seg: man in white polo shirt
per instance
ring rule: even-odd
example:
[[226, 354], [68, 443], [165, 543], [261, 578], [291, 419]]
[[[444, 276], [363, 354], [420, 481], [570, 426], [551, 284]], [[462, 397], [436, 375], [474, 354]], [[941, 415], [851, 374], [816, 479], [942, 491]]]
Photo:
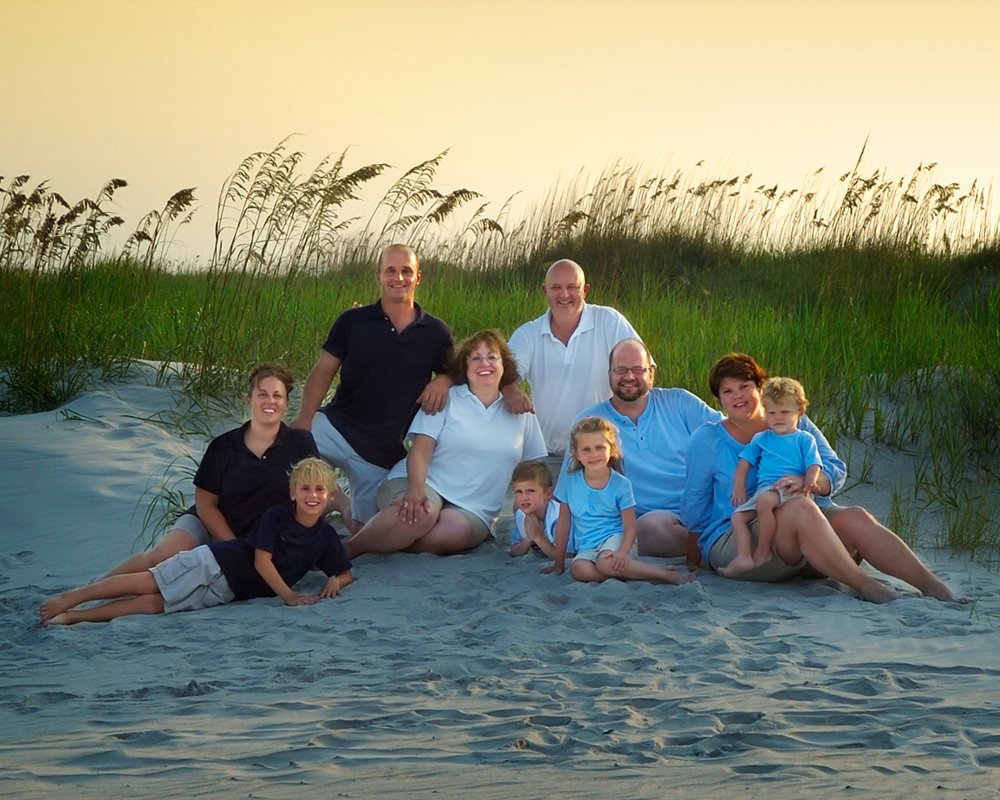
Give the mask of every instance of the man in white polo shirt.
[[[550, 308], [541, 316], [520, 326], [510, 337], [509, 345], [516, 358], [520, 375], [531, 386], [531, 397], [550, 457], [547, 461], [555, 479], [569, 440], [569, 432], [580, 409], [609, 398], [610, 392], [607, 370], [608, 357], [613, 345], [622, 340], [639, 338], [633, 327], [623, 315], [613, 308], [585, 303], [589, 290], [582, 268], [574, 261], [563, 259], [552, 264], [547, 271], [542, 288]], [[530, 407], [529, 402], [513, 384], [503, 392], [509, 410], [518, 411]]]

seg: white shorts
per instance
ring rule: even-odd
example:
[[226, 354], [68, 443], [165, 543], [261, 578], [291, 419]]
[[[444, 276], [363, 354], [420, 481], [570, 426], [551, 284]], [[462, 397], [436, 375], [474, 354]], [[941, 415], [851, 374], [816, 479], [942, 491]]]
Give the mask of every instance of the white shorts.
[[384, 480], [389, 470], [366, 461], [355, 451], [343, 436], [332, 424], [324, 412], [319, 411], [314, 415], [311, 425], [311, 431], [320, 454], [328, 461], [346, 474], [350, 488], [351, 512], [354, 519], [362, 523], [366, 522], [377, 513], [376, 498], [379, 484]]

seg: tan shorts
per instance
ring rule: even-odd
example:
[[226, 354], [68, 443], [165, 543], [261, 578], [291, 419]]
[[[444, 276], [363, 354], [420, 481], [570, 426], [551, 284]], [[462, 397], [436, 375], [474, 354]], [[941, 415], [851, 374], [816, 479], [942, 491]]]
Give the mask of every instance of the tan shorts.
[[[428, 500], [442, 510], [451, 509], [460, 513], [470, 524], [474, 533], [483, 541], [492, 534], [489, 526], [477, 515], [446, 500], [430, 486], [425, 486], [425, 490]], [[383, 481], [379, 487], [377, 497], [377, 506], [380, 511], [387, 508], [397, 499], [405, 494], [408, 482], [406, 478], [400, 477]]]
[[[773, 555], [771, 560], [762, 565], [735, 576], [735, 580], [741, 580], [759, 582], [779, 582], [791, 579], [799, 574], [807, 564], [804, 557], [797, 563], [793, 565], [788, 564], [781, 559], [777, 555]], [[714, 570], [727, 565], [736, 555], [736, 543], [732, 530], [730, 530], [717, 540], [710, 551], [708, 557], [708, 564]], [[758, 522], [755, 518], [750, 524], [750, 528], [753, 540], [756, 541]]]

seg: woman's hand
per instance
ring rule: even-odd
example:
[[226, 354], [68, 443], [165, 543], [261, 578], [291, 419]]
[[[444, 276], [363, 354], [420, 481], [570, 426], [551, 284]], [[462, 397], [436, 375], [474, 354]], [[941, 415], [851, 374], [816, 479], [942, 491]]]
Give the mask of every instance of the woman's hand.
[[397, 512], [397, 517], [406, 524], [415, 524], [432, 512], [432, 506], [423, 489], [408, 489], [400, 500]]
[[802, 475], [786, 475], [775, 482], [774, 487], [787, 495], [802, 493], [804, 486], [804, 480]]

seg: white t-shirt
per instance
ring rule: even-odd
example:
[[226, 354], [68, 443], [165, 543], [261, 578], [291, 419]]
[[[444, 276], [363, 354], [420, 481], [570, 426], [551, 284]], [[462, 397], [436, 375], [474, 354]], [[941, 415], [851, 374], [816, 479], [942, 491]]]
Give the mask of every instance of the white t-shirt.
[[607, 399], [611, 394], [608, 370], [608, 359], [612, 347], [623, 339], [639, 339], [633, 327], [621, 313], [610, 307], [585, 304], [579, 324], [566, 346], [551, 333], [550, 312], [520, 326], [510, 337], [509, 345], [516, 358], [520, 376], [530, 384], [532, 398], [548, 451], [557, 454], [563, 453], [569, 442], [569, 432], [578, 413], [584, 408]]
[[[498, 516], [513, 469], [520, 461], [542, 458], [546, 453], [543, 437], [535, 414], [512, 414], [505, 410], [501, 396], [487, 408], [471, 391], [466, 384], [450, 388], [448, 401], [444, 411], [430, 416], [419, 410], [410, 426], [409, 437], [424, 434], [434, 439], [436, 443], [428, 468], [427, 484], [448, 501], [478, 516], [491, 528]], [[406, 460], [402, 459], [389, 472], [386, 479], [406, 477]]]

